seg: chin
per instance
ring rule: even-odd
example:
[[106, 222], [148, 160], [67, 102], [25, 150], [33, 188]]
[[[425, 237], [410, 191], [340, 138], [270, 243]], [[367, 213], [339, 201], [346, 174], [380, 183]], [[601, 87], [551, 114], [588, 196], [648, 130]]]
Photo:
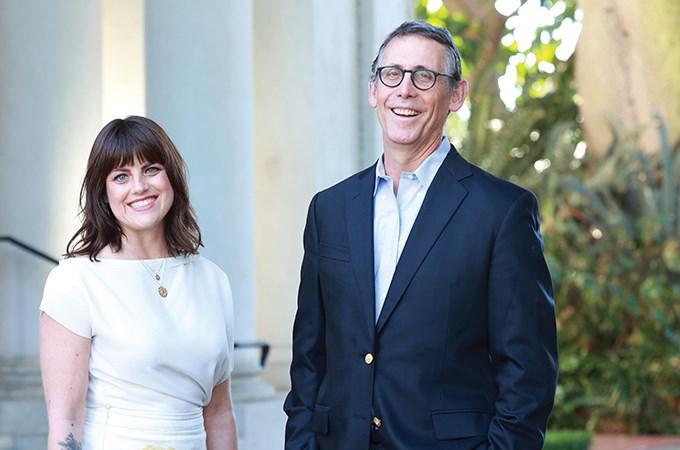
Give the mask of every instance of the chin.
[[389, 140], [396, 144], [405, 145], [412, 144], [417, 141], [419, 136], [415, 133], [404, 133], [404, 130], [399, 130], [402, 131], [398, 133], [388, 134]]
[[410, 136], [405, 137], [401, 136], [403, 137], [397, 137], [389, 139], [394, 143], [400, 145], [408, 145], [413, 144], [417, 141], [414, 137]]
[[141, 223], [131, 224], [130, 229], [136, 232], [147, 232], [160, 229], [162, 227], [162, 223], [152, 222], [154, 223]]

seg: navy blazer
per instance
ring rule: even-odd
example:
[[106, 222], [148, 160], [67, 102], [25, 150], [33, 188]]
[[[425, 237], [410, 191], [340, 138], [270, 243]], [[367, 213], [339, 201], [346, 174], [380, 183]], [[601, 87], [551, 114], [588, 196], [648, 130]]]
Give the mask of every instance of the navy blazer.
[[310, 205], [304, 235], [304, 254], [293, 335], [292, 387], [283, 407], [288, 416], [285, 449], [367, 450], [372, 417], [381, 418], [380, 433], [388, 450], [450, 449], [541, 450], [547, 421], [552, 408], [557, 378], [557, 353], [554, 303], [550, 275], [544, 259], [536, 199], [531, 192], [495, 177], [464, 160], [452, 147], [430, 186], [401, 255], [377, 323], [375, 319], [373, 237], [373, 196], [375, 165], [316, 195]]

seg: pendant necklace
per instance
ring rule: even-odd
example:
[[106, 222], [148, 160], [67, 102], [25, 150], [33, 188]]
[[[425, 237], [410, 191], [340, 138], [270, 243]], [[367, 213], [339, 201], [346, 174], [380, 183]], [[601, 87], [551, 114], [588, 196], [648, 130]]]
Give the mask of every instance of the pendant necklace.
[[142, 264], [150, 275], [152, 276], [158, 285], [158, 289], [157, 290], [159, 295], [163, 298], [167, 297], [169, 291], [163, 286], [162, 279], [165, 270], [167, 259], [164, 259], [158, 271], [156, 271], [148, 265], [142, 260], [140, 260]]

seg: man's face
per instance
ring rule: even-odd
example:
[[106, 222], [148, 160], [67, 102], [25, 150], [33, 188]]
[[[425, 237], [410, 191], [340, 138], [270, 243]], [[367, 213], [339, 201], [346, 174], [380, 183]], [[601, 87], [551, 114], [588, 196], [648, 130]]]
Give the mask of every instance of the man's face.
[[[457, 89], [449, 90], [449, 78], [439, 76], [434, 86], [428, 90], [419, 90], [412, 84], [411, 73], [406, 73], [401, 84], [393, 88], [385, 86], [377, 77], [374, 81], [369, 81], [368, 91], [369, 103], [376, 111], [379, 122], [383, 130], [383, 142], [385, 147], [396, 145], [405, 146], [417, 151], [432, 147], [438, 143], [442, 135], [442, 130], [449, 111], [456, 111], [462, 106], [467, 90], [466, 81], [459, 81]], [[385, 49], [380, 66], [398, 66], [405, 70], [426, 69], [445, 74], [446, 48], [438, 42], [416, 35], [408, 35], [392, 39]]]

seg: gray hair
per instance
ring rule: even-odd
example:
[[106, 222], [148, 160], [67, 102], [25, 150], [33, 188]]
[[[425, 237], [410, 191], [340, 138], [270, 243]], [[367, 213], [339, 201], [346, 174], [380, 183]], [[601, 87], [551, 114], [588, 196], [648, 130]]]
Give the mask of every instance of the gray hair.
[[387, 45], [395, 38], [411, 35], [421, 36], [435, 41], [445, 46], [447, 54], [445, 65], [446, 73], [452, 75], [453, 78], [448, 78], [450, 90], [455, 88], [461, 79], [461, 59], [460, 54], [452, 39], [450, 32], [445, 28], [438, 27], [422, 21], [408, 21], [401, 24], [387, 36], [381, 45], [376, 56], [371, 65], [371, 80], [375, 82], [377, 75], [377, 69], [383, 57], [384, 51]]

